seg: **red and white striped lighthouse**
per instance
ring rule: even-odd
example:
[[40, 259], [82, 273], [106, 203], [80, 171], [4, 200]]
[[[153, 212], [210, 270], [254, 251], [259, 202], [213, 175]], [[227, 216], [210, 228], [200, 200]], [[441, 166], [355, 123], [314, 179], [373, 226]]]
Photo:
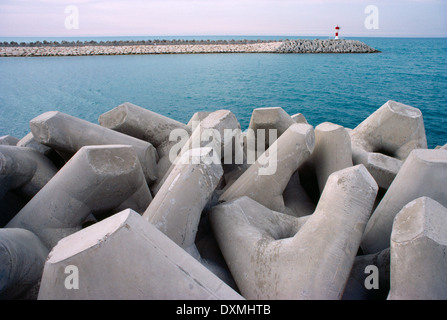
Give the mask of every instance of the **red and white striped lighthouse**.
[[336, 32], [335, 33], [335, 39], [338, 40], [339, 38], [339, 33], [340, 27], [337, 25], [335, 28]]

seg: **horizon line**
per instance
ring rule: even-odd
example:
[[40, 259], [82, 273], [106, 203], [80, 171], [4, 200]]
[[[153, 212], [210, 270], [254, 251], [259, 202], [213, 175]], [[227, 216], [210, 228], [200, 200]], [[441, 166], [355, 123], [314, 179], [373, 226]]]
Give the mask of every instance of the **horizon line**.
[[[70, 38], [120, 38], [143, 37], [153, 38], [154, 37], [223, 37], [295, 37], [320, 37], [333, 38], [335, 35], [329, 35], [313, 34], [308, 35], [300, 34], [278, 34], [266, 35], [246, 34], [242, 35], [234, 34], [226, 34], [204, 35], [197, 34], [193, 35], [183, 35], [179, 34], [171, 35], [81, 35], [59, 36], [55, 35], [49, 36], [25, 35], [16, 36], [4, 35], [0, 34], [0, 38]], [[357, 35], [351, 35], [341, 36], [340, 38], [400, 38], [447, 38], [447, 35], [397, 35], [361, 35], [355, 34]]]

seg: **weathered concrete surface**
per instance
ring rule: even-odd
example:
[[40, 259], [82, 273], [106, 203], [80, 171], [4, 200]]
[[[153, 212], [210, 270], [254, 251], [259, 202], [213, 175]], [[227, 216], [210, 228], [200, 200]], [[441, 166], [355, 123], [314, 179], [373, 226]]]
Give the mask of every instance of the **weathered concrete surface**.
[[223, 174], [222, 164], [218, 163], [207, 163], [204, 157], [212, 157], [213, 152], [211, 148], [199, 148], [187, 151], [182, 156], [179, 162], [170, 173], [166, 180], [143, 215], [146, 219], [182, 248], [187, 249], [194, 245], [196, 235], [202, 212], [211, 197]]
[[291, 116], [291, 118], [297, 123], [303, 123], [308, 124], [308, 123], [305, 117], [302, 113], [298, 113]]
[[55, 166], [59, 169], [71, 158], [72, 154], [71, 154], [56, 150], [50, 147], [36, 141], [31, 131], [21, 139], [17, 142], [16, 146], [21, 147], [25, 147], [33, 149], [39, 152], [45, 156], [52, 161]]
[[378, 184], [382, 189], [387, 190], [395, 178], [399, 171], [403, 163], [401, 160], [391, 157], [385, 155], [380, 153], [367, 152], [358, 148], [353, 151], [353, 157], [352, 159], [354, 164], [363, 164], [368, 170], [375, 179]]
[[[234, 134], [240, 131], [240, 125], [234, 114], [228, 110], [219, 110], [212, 112], [201, 121], [193, 123], [192, 133], [188, 140], [186, 141], [178, 151], [177, 156], [165, 174], [163, 178], [158, 180], [151, 188], [151, 191], [156, 195], [183, 154], [189, 150], [194, 148], [209, 147], [213, 148], [220, 156], [222, 159], [225, 155], [224, 150], [231, 144], [233, 143], [233, 136], [225, 136], [225, 130], [235, 130]], [[166, 152], [170, 152], [167, 149]]]
[[321, 194], [328, 178], [332, 173], [345, 168], [353, 166], [351, 146], [351, 140], [349, 134], [342, 126], [327, 122], [325, 122], [318, 125], [315, 129], [315, 147], [309, 161], [315, 171], [320, 193]]
[[15, 192], [27, 199], [31, 198], [40, 191], [57, 172], [57, 169], [51, 161], [39, 152], [29, 148], [4, 145], [0, 145], [0, 199], [10, 190]]
[[[354, 164], [364, 164], [382, 188], [388, 188], [398, 171], [400, 166], [397, 160], [403, 161], [407, 158], [411, 151], [415, 149], [427, 149], [427, 143], [424, 124], [422, 114], [419, 109], [400, 103], [390, 100], [377, 110], [350, 132], [352, 143], [352, 148]], [[376, 157], [372, 160], [367, 153], [380, 153], [384, 155], [379, 159]], [[396, 160], [386, 160], [387, 157], [395, 158]]]
[[[224, 148], [233, 141], [233, 135], [229, 136], [225, 136], [225, 130], [235, 130], [240, 131], [240, 125], [235, 115], [230, 110], [219, 110], [212, 112], [202, 120], [199, 123], [192, 123], [192, 133], [190, 138], [181, 150], [179, 156], [190, 149], [200, 147], [210, 147], [221, 150], [219, 151], [222, 158], [224, 155]], [[209, 135], [213, 130], [216, 130], [216, 135]], [[197, 141], [200, 145], [196, 145]]]
[[426, 197], [421, 197], [409, 203], [396, 215], [393, 226], [390, 251], [391, 257], [391, 287], [388, 299], [393, 300], [447, 300], [447, 209], [438, 202]]
[[107, 112], [99, 116], [99, 122], [101, 126], [126, 134], [151, 143], [156, 148], [165, 141], [169, 139], [170, 132], [175, 129], [183, 129], [190, 132], [190, 128], [186, 125], [177, 121], [128, 102], [126, 102]]
[[95, 145], [131, 145], [134, 149], [137, 155], [146, 178], [149, 184], [153, 182], [157, 179], [156, 164], [158, 160], [158, 156], [156, 150], [150, 143], [121, 133], [81, 119], [56, 111], [51, 111], [43, 114], [35, 118], [30, 121], [30, 127], [35, 140], [38, 142], [63, 152], [71, 154], [75, 153], [84, 146]]
[[[111, 300], [122, 299], [129, 300], [144, 299], [167, 300], [175, 299], [186, 300], [196, 299], [201, 300], [216, 299], [235, 300], [243, 299], [240, 295], [224, 283], [160, 231], [132, 210], [125, 210], [61, 240], [51, 252], [44, 268], [39, 294], [39, 299], [58, 299]], [[67, 290], [64, 284], [67, 277], [64, 271], [67, 266], [76, 266], [79, 271], [79, 278], [78, 289]]]
[[[242, 196], [247, 196], [269, 208], [276, 211], [284, 212], [285, 208], [284, 200], [282, 195], [293, 174], [304, 161], [308, 159], [313, 150], [315, 141], [314, 131], [311, 125], [293, 123], [272, 145], [269, 149], [238, 178], [220, 197], [220, 201], [229, 201]], [[261, 168], [268, 172], [270, 168], [275, 170], [273, 172], [261, 173]]]
[[413, 149], [427, 149], [427, 144], [423, 119], [421, 111], [419, 109], [394, 101], [390, 100], [382, 106], [351, 131], [351, 137], [353, 146], [359, 147], [369, 152], [379, 152], [396, 158], [404, 161]]
[[[268, 108], [257, 108], [253, 110], [248, 129], [253, 130], [256, 141], [256, 150], [259, 155], [269, 148], [269, 147], [276, 139], [270, 137], [269, 130], [276, 130], [276, 138], [279, 138], [292, 124], [296, 123], [295, 121], [286, 111], [279, 107], [274, 107]], [[258, 151], [259, 147], [259, 143], [257, 139], [261, 139], [260, 138], [258, 130], [264, 133], [265, 145], [262, 150]]]
[[137, 194], [132, 204], [128, 203], [129, 207], [137, 209], [141, 212], [147, 207], [152, 199], [149, 189], [146, 183], [142, 169], [132, 146], [108, 145], [106, 146], [89, 146], [81, 148], [72, 158], [27, 204], [5, 227], [12, 228], [21, 228], [29, 230], [36, 234], [47, 247], [51, 249], [60, 239], [79, 230], [83, 222], [91, 213], [109, 211], [118, 207], [125, 201]]
[[101, 115], [98, 120], [101, 126], [114, 130], [151, 143], [157, 150], [159, 158], [157, 165], [157, 176], [162, 178], [170, 168], [171, 163], [169, 159], [169, 152], [171, 148], [178, 141], [170, 141], [169, 138], [172, 131], [178, 129], [185, 130], [190, 136], [191, 132], [191, 127], [167, 117], [127, 102]]
[[6, 145], [15, 146], [19, 140], [19, 139], [13, 136], [9, 135], [5, 135], [0, 137], [0, 145]]
[[35, 150], [45, 155], [48, 155], [52, 150], [51, 148], [36, 141], [33, 136], [32, 132], [27, 133], [23, 138], [18, 141], [16, 145], [19, 147], [27, 147]]
[[[387, 298], [390, 288], [390, 249], [388, 248], [377, 253], [366, 255], [360, 255], [356, 256], [351, 272], [342, 297], [343, 300], [384, 300]], [[378, 288], [366, 288], [366, 282], [370, 285], [375, 285], [374, 281], [377, 281]], [[377, 276], [369, 269], [370, 265], [376, 267], [378, 272]]]
[[441, 203], [442, 205], [447, 206], [447, 150], [440, 150], [418, 149], [413, 150], [402, 166], [398, 174], [377, 207], [369, 220], [363, 237], [361, 246], [365, 254], [374, 253], [389, 247], [393, 222], [396, 215], [406, 204], [415, 199], [424, 196], [429, 197]]
[[193, 123], [201, 122], [203, 120], [209, 115], [213, 112], [205, 111], [200, 111], [195, 113], [194, 113], [187, 124], [190, 127], [194, 126], [193, 125]]
[[[356, 166], [333, 173], [329, 178], [315, 212], [310, 217], [296, 218], [272, 212], [246, 197], [236, 199], [213, 208], [210, 214], [211, 221], [215, 235], [226, 261], [243, 296], [248, 299], [341, 299], [346, 283], [358, 249], [363, 231], [371, 211], [378, 188], [374, 180], [363, 166]], [[306, 218], [304, 225], [297, 227], [297, 222]]]
[[20, 229], [0, 228], [0, 299], [13, 299], [20, 298], [29, 290], [38, 283], [41, 277], [45, 261], [48, 255], [49, 251], [41, 242], [38, 237], [28, 230]]

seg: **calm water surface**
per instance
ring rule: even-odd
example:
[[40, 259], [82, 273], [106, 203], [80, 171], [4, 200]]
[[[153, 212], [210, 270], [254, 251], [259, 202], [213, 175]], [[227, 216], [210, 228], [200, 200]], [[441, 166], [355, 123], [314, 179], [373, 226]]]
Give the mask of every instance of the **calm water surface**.
[[20, 138], [29, 132], [29, 120], [46, 111], [57, 110], [97, 123], [98, 116], [124, 102], [130, 102], [186, 123], [195, 112], [228, 109], [235, 113], [244, 129], [248, 126], [253, 108], [265, 107], [281, 107], [291, 114], [302, 112], [309, 123], [315, 126], [326, 120], [352, 129], [388, 100], [394, 100], [419, 108], [423, 114], [429, 147], [447, 144], [447, 39], [381, 38], [358, 39], [383, 52], [376, 54], [226, 54], [61, 57], [0, 58], [0, 136], [9, 134]]

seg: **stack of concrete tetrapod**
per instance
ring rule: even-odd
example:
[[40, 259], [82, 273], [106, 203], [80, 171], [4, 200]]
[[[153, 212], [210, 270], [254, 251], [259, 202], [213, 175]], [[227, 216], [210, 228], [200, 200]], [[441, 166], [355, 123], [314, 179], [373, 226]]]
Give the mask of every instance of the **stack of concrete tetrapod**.
[[100, 115], [97, 124], [56, 111], [44, 113], [30, 121], [30, 132], [21, 139], [6, 135], [0, 138], [0, 299], [379, 299], [447, 299], [447, 145], [428, 150], [422, 114], [419, 109], [390, 100], [352, 130], [328, 121], [313, 127], [300, 112], [291, 116], [280, 107], [254, 109], [247, 130], [243, 132], [235, 115], [229, 110], [196, 112], [186, 124], [127, 102]]

